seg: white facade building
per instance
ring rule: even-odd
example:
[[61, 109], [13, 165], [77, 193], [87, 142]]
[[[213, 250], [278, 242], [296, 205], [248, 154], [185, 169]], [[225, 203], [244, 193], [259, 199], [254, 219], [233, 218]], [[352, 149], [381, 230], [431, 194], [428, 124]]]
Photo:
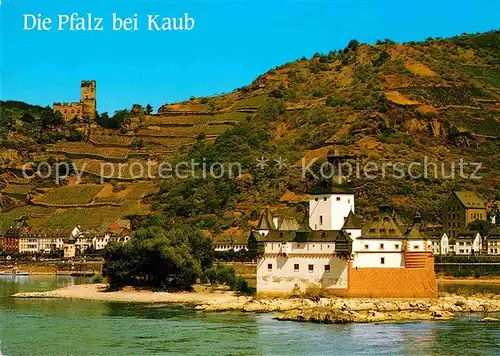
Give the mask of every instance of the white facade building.
[[309, 202], [309, 221], [311, 229], [316, 230], [341, 230], [346, 219], [350, 212], [355, 212], [354, 195], [355, 194], [347, 192], [342, 194], [320, 194], [312, 196]]
[[261, 293], [290, 293], [295, 290], [304, 290], [313, 284], [322, 288], [341, 289], [347, 288], [347, 273], [353, 240], [361, 234], [361, 225], [354, 215], [354, 194], [343, 188], [336, 191], [331, 191], [312, 194], [309, 200], [309, 214], [300, 225], [291, 217], [284, 218], [281, 222], [270, 214], [269, 208], [262, 214], [257, 226], [248, 239], [249, 248], [257, 245], [262, 255], [257, 264], [257, 290]]
[[[322, 202], [339, 202], [343, 223], [340, 230], [312, 229], [317, 224], [310, 224], [307, 218], [297, 229], [278, 230], [273, 228], [263, 235], [257, 230], [252, 231], [248, 240], [249, 246], [258, 246], [262, 255], [257, 264], [257, 292], [262, 293], [290, 293], [298, 288], [303, 291], [312, 284], [323, 288], [347, 290], [349, 265], [356, 269], [372, 268], [424, 268], [427, 256], [432, 256], [432, 241], [422, 234], [422, 222], [418, 214], [410, 228], [404, 227], [393, 218], [387, 207], [381, 207], [379, 214], [362, 228], [352, 209], [346, 215], [345, 210], [345, 201], [328, 198]], [[337, 220], [325, 215], [323, 222], [330, 224]], [[312, 195], [309, 206], [316, 206], [316, 195]], [[326, 215], [330, 209], [336, 210], [334, 203], [325, 210]], [[310, 218], [321, 216], [314, 212], [310, 212]]]
[[481, 253], [482, 245], [482, 239], [480, 233], [477, 231], [465, 231], [463, 232], [458, 232], [455, 238], [454, 251], [456, 255], [476, 255]]
[[22, 235], [19, 239], [19, 252], [22, 253], [37, 253], [39, 252], [38, 243], [38, 239], [36, 236], [26, 235]]
[[214, 251], [221, 252], [233, 251], [235, 252], [245, 250], [247, 249], [247, 245], [246, 242], [238, 242], [230, 241], [222, 242], [224, 241], [219, 241], [215, 243], [214, 244]]
[[[405, 268], [404, 252], [408, 246], [408, 242], [405, 237], [403, 230], [392, 217], [390, 208], [385, 206], [381, 206], [379, 214], [375, 217], [363, 227], [361, 234], [353, 243], [353, 267], [364, 268], [376, 267], [381, 268]], [[417, 239], [414, 244], [419, 244]]]
[[500, 230], [496, 228], [492, 228], [488, 233], [487, 242], [487, 253], [490, 255], [500, 255]]
[[[312, 285], [344, 294], [349, 292], [349, 270], [355, 275], [371, 273], [374, 278], [381, 278], [389, 267], [396, 271], [391, 274], [408, 275], [399, 272], [406, 268], [428, 269], [429, 273], [426, 277], [419, 275], [417, 279], [430, 281], [430, 291], [422, 292], [423, 295], [434, 295], [438, 289], [432, 287], [432, 281], [435, 280], [434, 270], [429, 268], [428, 258], [432, 256], [432, 244], [430, 239], [424, 235], [421, 217], [417, 214], [410, 228], [405, 227], [393, 216], [390, 208], [381, 206], [379, 214], [363, 226], [355, 214], [355, 195], [346, 186], [340, 177], [335, 177], [330, 186], [325, 190], [311, 194], [309, 201], [309, 212], [301, 226], [289, 220], [281, 224], [273, 217], [268, 209], [263, 213], [257, 227], [249, 234], [248, 245], [250, 250], [257, 250], [261, 255], [257, 265], [257, 293], [288, 294], [298, 289], [303, 290]], [[354, 294], [363, 294], [368, 288], [362, 287], [363, 279], [358, 277], [352, 290]], [[329, 162], [338, 163], [350, 157], [334, 156], [329, 158]], [[377, 293], [383, 294], [387, 292], [378, 290]]]
[[102, 234], [94, 234], [86, 240], [89, 247], [92, 246], [96, 250], [103, 250], [110, 242], [127, 243], [131, 238], [131, 231], [127, 228], [119, 228], [106, 232]]
[[212, 238], [212, 244], [215, 252], [224, 252], [231, 251], [235, 252], [245, 250], [247, 250], [247, 241], [249, 232], [242, 229], [238, 227], [230, 227], [219, 234]]
[[[257, 263], [257, 288], [259, 292], [278, 293], [290, 293], [297, 288], [303, 291], [310, 285], [318, 285], [324, 288], [346, 288], [347, 282], [347, 272], [348, 260], [346, 251], [351, 240], [345, 231], [312, 231], [302, 227], [295, 231], [285, 231], [275, 230], [266, 235], [265, 240], [262, 244], [263, 250], [263, 256]], [[262, 236], [254, 231], [250, 238]]]
[[434, 255], [447, 255], [451, 252], [449, 246], [449, 240], [448, 236], [446, 232], [435, 232], [437, 233], [433, 233], [429, 234], [430, 238], [432, 242], [432, 250]]
[[367, 268], [369, 267], [392, 268], [404, 268], [403, 245], [403, 237], [391, 239], [388, 238], [384, 239], [379, 239], [363, 238], [363, 237], [356, 240], [353, 250], [354, 257], [353, 262], [353, 267], [363, 267]]
[[487, 243], [488, 247], [487, 253], [490, 255], [500, 255], [500, 238], [489, 238]]
[[104, 233], [106, 234], [98, 235], [94, 236], [92, 239], [92, 245], [95, 250], [101, 250], [105, 248], [109, 242], [110, 238], [110, 234], [108, 233]]
[[66, 238], [70, 235], [71, 230], [65, 229], [47, 229], [37, 230], [25, 229], [25, 231], [20, 234], [19, 243], [19, 252], [24, 253], [31, 253], [35, 254], [37, 253], [46, 254], [56, 250], [63, 250], [63, 239]]

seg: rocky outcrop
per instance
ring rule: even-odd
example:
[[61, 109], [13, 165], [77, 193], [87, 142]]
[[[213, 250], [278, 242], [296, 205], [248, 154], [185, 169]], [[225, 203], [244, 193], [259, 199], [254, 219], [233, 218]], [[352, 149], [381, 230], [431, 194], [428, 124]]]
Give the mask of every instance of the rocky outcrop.
[[279, 312], [275, 319], [282, 320], [287, 320], [322, 323], [344, 323], [357, 322], [361, 323], [391, 321], [418, 320], [442, 320], [451, 319], [455, 313], [464, 312], [500, 312], [500, 295], [484, 295], [468, 297], [447, 294], [435, 300], [405, 300], [369, 299], [321, 298], [317, 301], [299, 298], [283, 299], [278, 298], [272, 299], [260, 299], [250, 298], [233, 303], [223, 302], [214, 303], [210, 302], [199, 305], [195, 309], [207, 311], [221, 311], [234, 310], [248, 312]]
[[449, 294], [447, 294], [435, 300], [424, 300], [420, 299], [412, 300], [366, 299], [358, 298], [354, 299], [334, 298], [321, 298], [317, 301], [313, 301], [309, 299], [296, 298], [284, 299], [279, 298], [271, 299], [264, 299], [248, 298], [237, 303], [219, 302], [217, 303], [209, 302], [198, 305], [195, 309], [209, 311], [215, 311], [238, 310], [248, 312], [275, 312], [306, 309], [306, 308], [321, 307], [329, 308], [332, 310], [338, 310], [359, 312], [371, 310], [381, 312], [397, 312], [408, 311], [413, 312], [424, 311], [434, 313], [442, 311], [447, 312], [500, 312], [500, 295], [484, 295], [467, 297]]
[[327, 307], [315, 307], [301, 310], [293, 310], [281, 313], [276, 316], [276, 320], [281, 320], [305, 322], [340, 324], [355, 322], [358, 323], [364, 323], [390, 321], [423, 320], [445, 320], [453, 318], [453, 313], [444, 311], [437, 312], [423, 311], [404, 311], [382, 312], [373, 310], [365, 311], [359, 313], [351, 310], [338, 310]]
[[[114, 292], [107, 291], [106, 284], [74, 285], [52, 291], [20, 293], [11, 296], [17, 298], [53, 298], [99, 300], [106, 301], [148, 303], [177, 303], [193, 306], [198, 310], [219, 312], [224, 311], [236, 311], [266, 313], [279, 311], [278, 320], [285, 320], [306, 321], [324, 323], [372, 322], [406, 320], [438, 320], [452, 318], [454, 313], [467, 312], [500, 312], [500, 295], [494, 294], [486, 294], [467, 297], [458, 295], [446, 294], [434, 300], [419, 299], [409, 300], [365, 298], [347, 299], [336, 297], [313, 300], [305, 298], [279, 298], [259, 299], [247, 296], [240, 296], [230, 291], [220, 292], [199, 291], [174, 293], [146, 291], [131, 289], [126, 289]], [[494, 322], [494, 318], [485, 318], [484, 321]]]

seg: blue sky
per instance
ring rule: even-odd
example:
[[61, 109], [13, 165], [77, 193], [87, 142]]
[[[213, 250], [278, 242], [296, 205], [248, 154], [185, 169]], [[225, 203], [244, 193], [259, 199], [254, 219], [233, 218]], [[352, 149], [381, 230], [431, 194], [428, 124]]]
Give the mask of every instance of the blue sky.
[[[50, 105], [55, 101], [79, 101], [79, 84], [81, 79], [96, 79], [98, 83], [98, 112], [130, 108], [135, 102], [144, 105], [151, 103], [156, 109], [164, 103], [187, 99], [191, 96], [202, 96], [226, 92], [250, 83], [257, 76], [276, 66], [299, 58], [344, 47], [353, 38], [363, 42], [373, 43], [378, 39], [389, 38], [399, 42], [424, 39], [429, 36], [444, 37], [499, 28], [500, 0], [445, 1], [436, 0], [422, 1], [356, 1], [224, 1], [70, 0], [3, 0], [0, 9], [1, 100], [19, 100], [40, 105]], [[57, 20], [57, 14], [70, 14], [74, 12], [103, 17], [104, 32], [57, 31], [57, 22], [52, 31], [23, 31], [23, 14], [41, 14]], [[186, 12], [196, 20], [195, 28], [188, 32], [150, 32], [146, 30], [148, 13], [177, 18]], [[111, 15], [114, 12], [123, 17], [137, 13], [139, 18], [139, 32], [115, 32], [111, 30]]]

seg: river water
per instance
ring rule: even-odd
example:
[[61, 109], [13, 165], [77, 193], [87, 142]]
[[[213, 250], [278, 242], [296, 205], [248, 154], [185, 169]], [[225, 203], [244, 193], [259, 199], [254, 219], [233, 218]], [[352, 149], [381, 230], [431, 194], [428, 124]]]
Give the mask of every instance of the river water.
[[[159, 354], [202, 355], [340, 355], [496, 355], [500, 354], [500, 323], [478, 323], [484, 314], [470, 314], [451, 321], [436, 321], [370, 324], [330, 325], [276, 321], [268, 314], [238, 313], [234, 312], [220, 313], [197, 312], [192, 309], [122, 303], [44, 299], [15, 299], [8, 296], [21, 291], [47, 290], [75, 283], [86, 283], [88, 279], [63, 276], [40, 276], [16, 277], [0, 276], [0, 355], [155, 355]], [[497, 313], [488, 316], [500, 317]]]

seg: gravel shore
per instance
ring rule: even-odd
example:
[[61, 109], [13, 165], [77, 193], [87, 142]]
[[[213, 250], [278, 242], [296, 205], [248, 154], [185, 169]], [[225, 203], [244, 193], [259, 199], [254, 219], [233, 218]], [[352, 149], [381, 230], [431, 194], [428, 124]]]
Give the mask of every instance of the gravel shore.
[[248, 301], [249, 297], [238, 296], [233, 292], [226, 291], [202, 292], [166, 292], [162, 291], [158, 292], [147, 290], [139, 290], [131, 288], [127, 288], [117, 291], [107, 291], [107, 284], [83, 284], [79, 285], [74, 285], [54, 290], [42, 292], [27, 292], [14, 294], [12, 297], [17, 298], [49, 298], [72, 299], [120, 302], [145, 303], [165, 303], [188, 304], [197, 305], [209, 302], [218, 303], [243, 304]]

